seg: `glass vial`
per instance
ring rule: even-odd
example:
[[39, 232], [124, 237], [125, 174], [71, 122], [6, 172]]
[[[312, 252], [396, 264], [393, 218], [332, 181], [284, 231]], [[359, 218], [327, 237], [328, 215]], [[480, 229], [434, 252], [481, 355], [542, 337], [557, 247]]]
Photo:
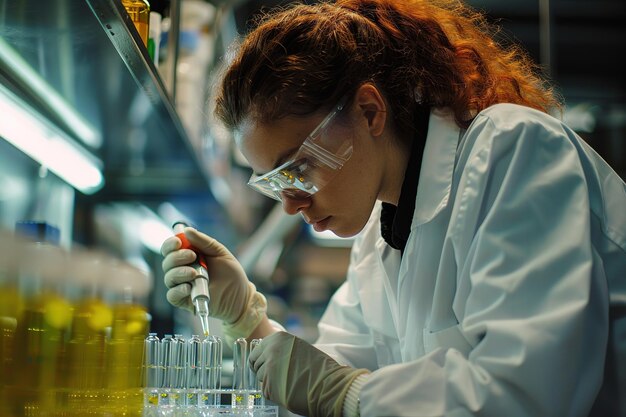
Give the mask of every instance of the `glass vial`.
[[[262, 394], [260, 383], [256, 378], [256, 374], [248, 362], [246, 365], [248, 370], [248, 379], [247, 379], [249, 395], [248, 402], [249, 400], [249, 406], [265, 406], [265, 400]], [[250, 354], [261, 343], [262, 339], [254, 339], [250, 341], [249, 352]]]
[[221, 388], [222, 354], [222, 342], [220, 338], [214, 335], [210, 335], [202, 341], [202, 353], [203, 371], [202, 382], [203, 394], [201, 400], [202, 405], [209, 406], [221, 406], [221, 396], [219, 392]]
[[147, 0], [122, 0], [123, 5], [135, 26], [145, 46], [147, 47], [149, 36], [150, 6]]
[[149, 336], [145, 339], [144, 350], [144, 406], [157, 406], [159, 401], [158, 389], [161, 384], [161, 364], [160, 341], [156, 334], [157, 333], [149, 333]]

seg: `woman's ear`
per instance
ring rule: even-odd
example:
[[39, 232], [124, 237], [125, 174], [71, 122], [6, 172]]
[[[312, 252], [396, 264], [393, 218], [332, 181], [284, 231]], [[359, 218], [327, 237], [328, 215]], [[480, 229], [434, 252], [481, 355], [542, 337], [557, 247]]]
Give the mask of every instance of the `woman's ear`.
[[373, 83], [365, 83], [358, 88], [355, 94], [355, 103], [360, 110], [362, 115], [366, 117], [368, 122], [368, 127], [371, 134], [376, 137], [382, 135], [385, 127], [387, 115], [386, 104], [380, 91]]

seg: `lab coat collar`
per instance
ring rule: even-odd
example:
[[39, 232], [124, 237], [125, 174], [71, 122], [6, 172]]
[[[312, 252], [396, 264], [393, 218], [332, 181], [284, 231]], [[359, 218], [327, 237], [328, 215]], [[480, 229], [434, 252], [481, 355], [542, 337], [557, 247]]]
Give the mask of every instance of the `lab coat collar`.
[[448, 203], [450, 196], [456, 153], [460, 136], [460, 129], [454, 121], [454, 116], [449, 109], [433, 109], [430, 114], [427, 137], [423, 155], [419, 181], [416, 198], [416, 205], [411, 225], [412, 229], [433, 219]]

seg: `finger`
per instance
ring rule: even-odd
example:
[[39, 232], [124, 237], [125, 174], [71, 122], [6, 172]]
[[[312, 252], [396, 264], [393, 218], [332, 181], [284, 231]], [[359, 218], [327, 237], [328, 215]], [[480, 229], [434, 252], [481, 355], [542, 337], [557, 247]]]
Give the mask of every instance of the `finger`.
[[249, 353], [249, 357], [248, 358], [250, 367], [255, 370], [271, 359], [272, 354], [275, 350], [275, 346], [282, 344], [282, 339], [291, 336], [285, 332], [276, 332], [262, 339], [259, 345]]
[[266, 367], [262, 366], [257, 373], [257, 378], [261, 385], [261, 389], [263, 393], [263, 396], [268, 399], [271, 399], [271, 385], [267, 379], [266, 381]]
[[167, 271], [173, 268], [181, 266], [188, 265], [193, 262], [196, 258], [196, 254], [192, 250], [186, 249], [181, 249], [169, 253], [165, 257], [162, 262], [162, 267], [163, 271]]
[[180, 307], [189, 309], [190, 305], [189, 299], [191, 292], [191, 284], [182, 284], [168, 290], [166, 297], [169, 302], [176, 307]]
[[259, 367], [259, 369], [255, 372], [256, 378], [259, 382], [263, 383], [264, 379], [265, 381], [266, 371], [267, 368], [264, 363], [263, 365]]
[[175, 236], [172, 236], [168, 238], [162, 243], [160, 251], [162, 255], [165, 256], [171, 252], [177, 250], [182, 246], [182, 242], [179, 238]]
[[249, 365], [254, 372], [257, 372], [259, 368], [265, 364], [269, 358], [269, 354], [258, 346], [250, 353], [248, 359]]
[[197, 273], [195, 269], [187, 266], [182, 266], [171, 269], [166, 272], [164, 276], [164, 281], [165, 285], [169, 288], [173, 288], [180, 285], [184, 283], [188, 283], [192, 281], [197, 277]]
[[225, 246], [215, 239], [191, 227], [187, 227], [184, 231], [187, 238], [191, 244], [193, 246], [201, 252], [211, 257], [228, 256], [232, 256], [232, 255]]
[[254, 366], [255, 362], [257, 362], [262, 352], [262, 349], [258, 346], [256, 346], [256, 348], [250, 351], [248, 358], [248, 359], [250, 366]]

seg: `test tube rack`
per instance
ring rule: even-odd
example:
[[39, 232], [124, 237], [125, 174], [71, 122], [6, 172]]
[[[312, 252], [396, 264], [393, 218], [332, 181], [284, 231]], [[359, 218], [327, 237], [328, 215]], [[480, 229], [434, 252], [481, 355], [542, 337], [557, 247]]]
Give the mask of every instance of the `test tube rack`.
[[248, 355], [260, 342], [259, 338], [252, 340], [248, 346], [246, 338], [237, 339], [233, 345], [233, 371], [232, 386], [228, 388], [222, 387], [222, 359], [223, 347], [221, 338], [212, 335], [202, 339], [197, 335], [193, 335], [187, 340], [181, 335], [166, 335], [160, 340], [155, 332], [149, 334], [145, 340], [144, 387], [144, 399], [143, 416], [148, 417], [180, 416], [191, 417], [227, 416], [264, 417], [278, 417], [278, 407], [266, 404], [258, 382], [248, 364]]

